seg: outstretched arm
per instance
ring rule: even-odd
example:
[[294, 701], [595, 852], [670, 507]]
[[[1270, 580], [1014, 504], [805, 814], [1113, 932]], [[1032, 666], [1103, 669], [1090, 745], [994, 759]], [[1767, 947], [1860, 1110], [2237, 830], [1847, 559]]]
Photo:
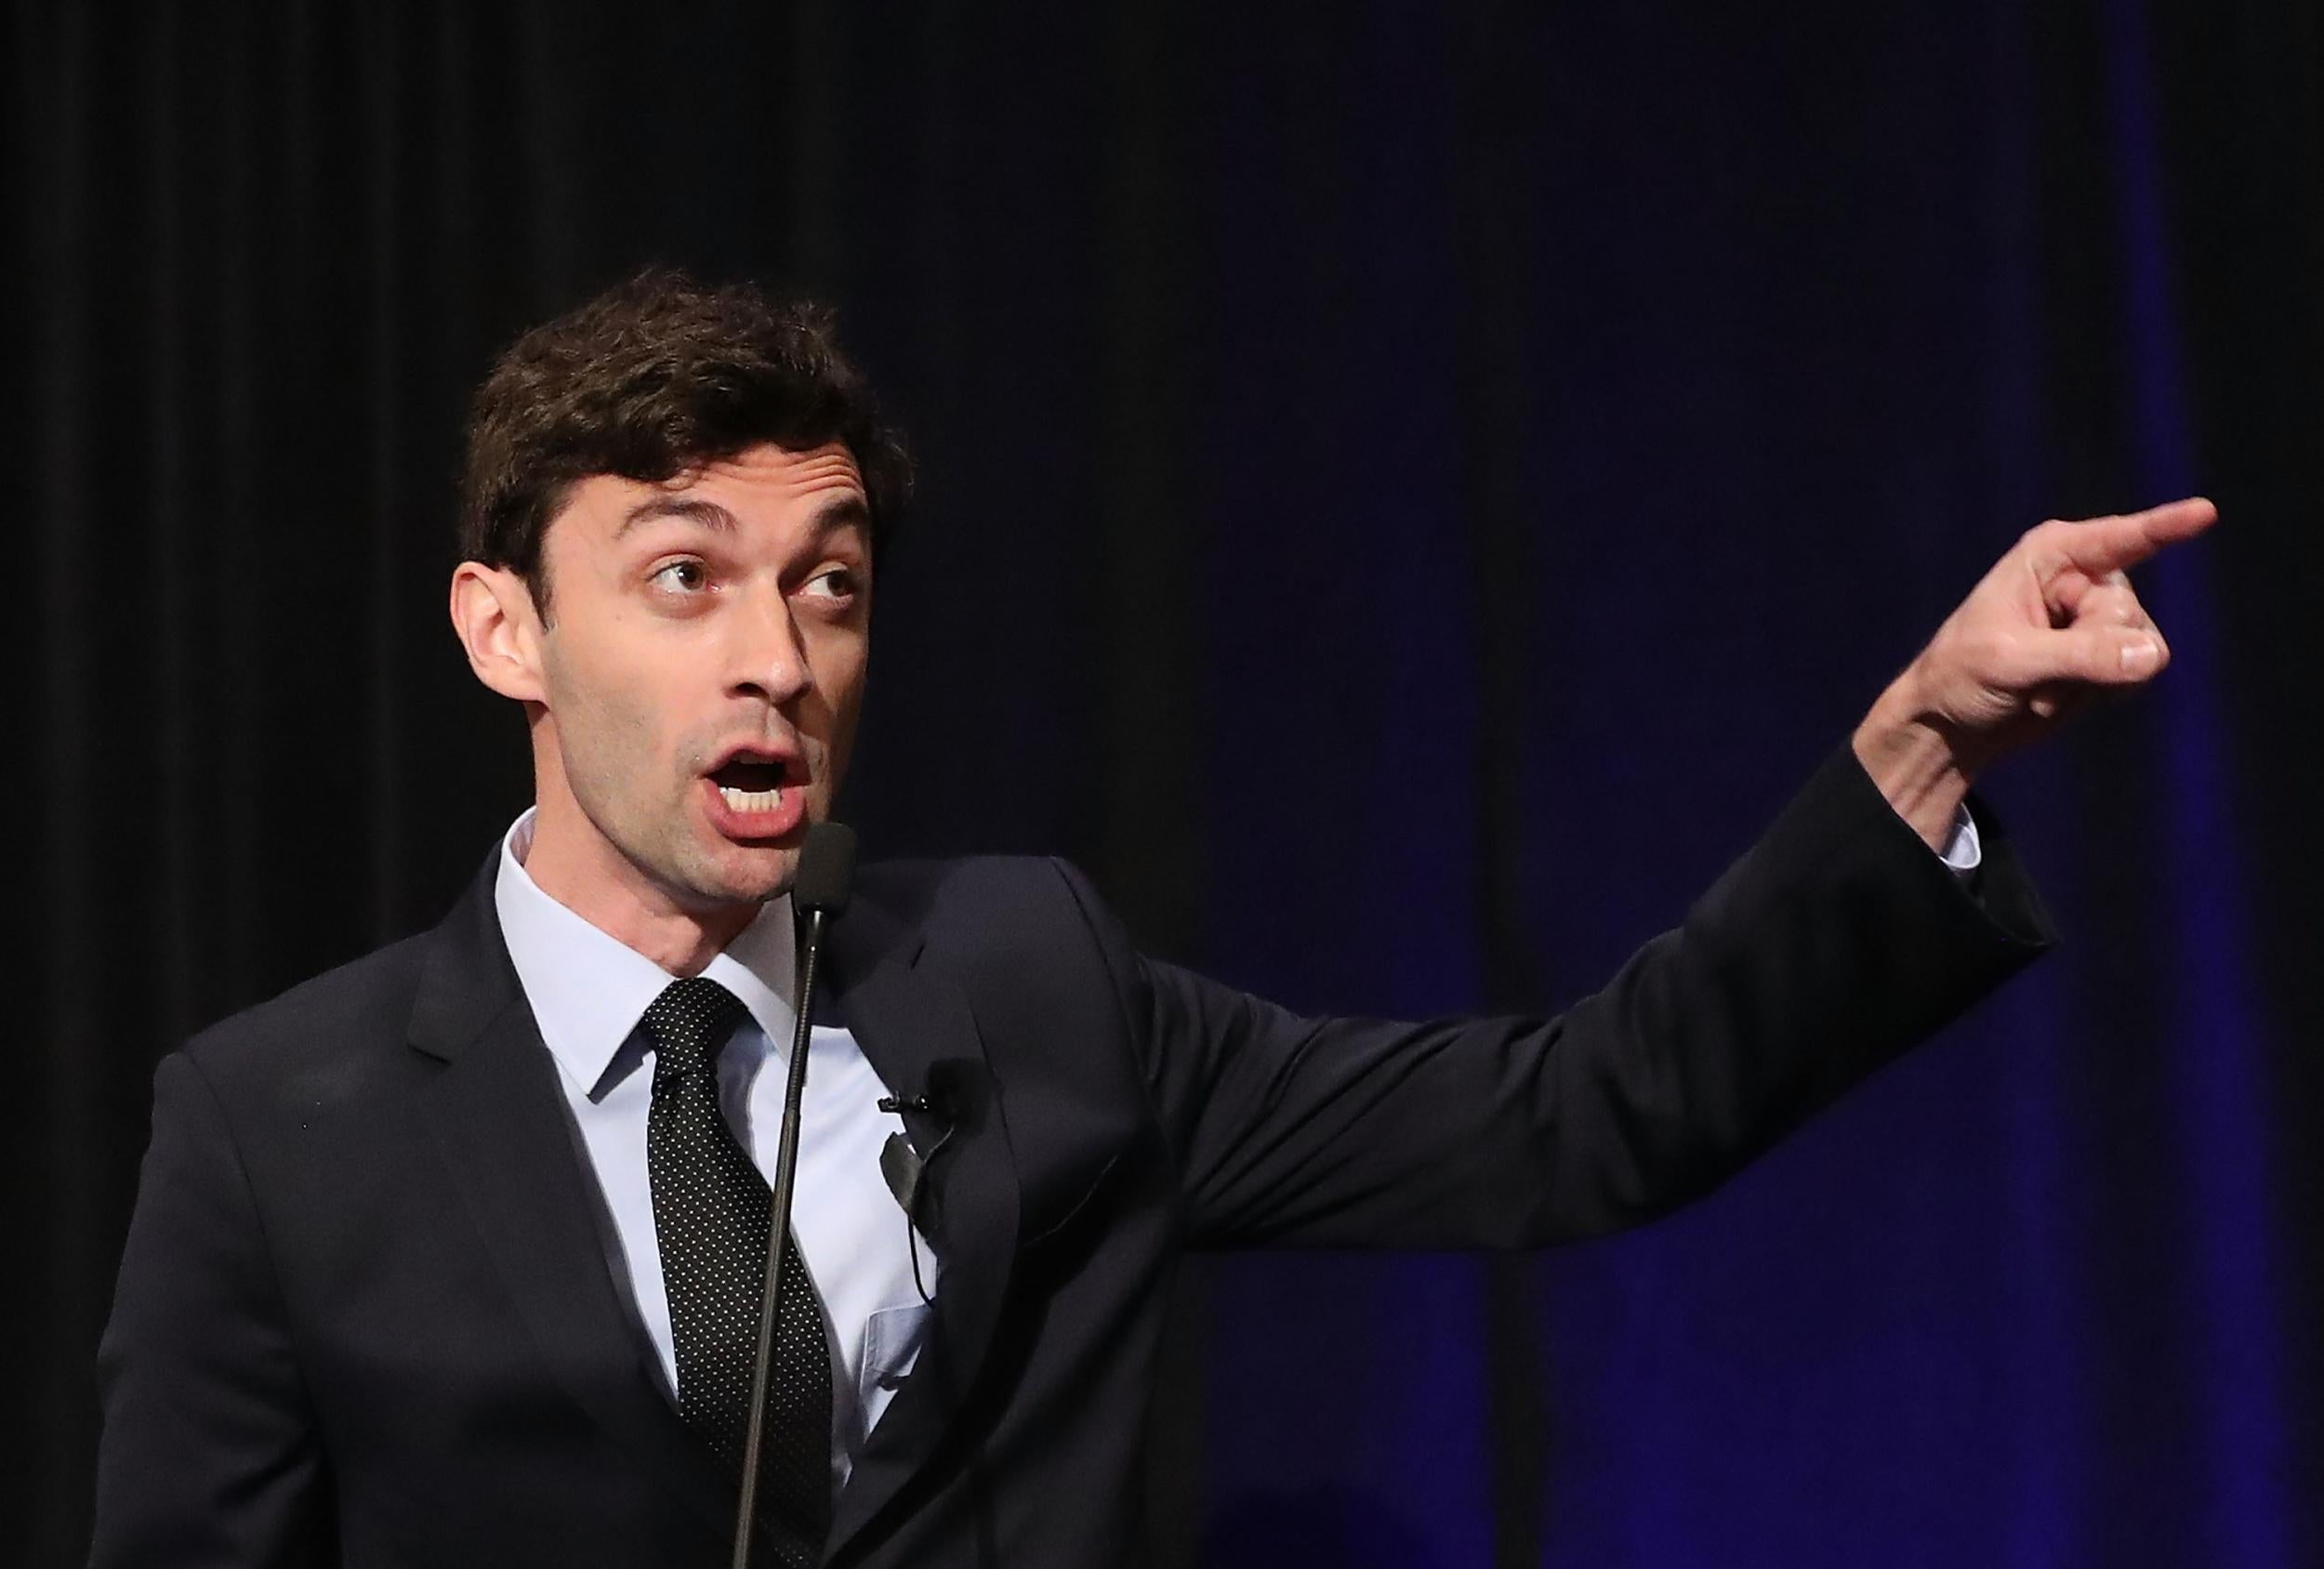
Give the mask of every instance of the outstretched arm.
[[1133, 954], [1080, 890], [1143, 1035], [1144, 1069], [1178, 1162], [1190, 1236], [1204, 1246], [1527, 1246], [1637, 1222], [1705, 1192], [1856, 1081], [1955, 1016], [2047, 945], [2048, 923], [2005, 842], [1993, 833], [1974, 890], [1927, 851], [1945, 843], [1973, 780], [1998, 757], [2042, 734], [2102, 690], [2139, 685], [2160, 670], [2168, 653], [2123, 576], [2127, 568], [2215, 521], [2210, 502], [2193, 499], [2130, 517], [2036, 527], [1987, 574], [1769, 831], [1692, 909], [1683, 926], [1648, 944], [1602, 990], [1558, 1018], [1395, 1022], [1300, 1016]]

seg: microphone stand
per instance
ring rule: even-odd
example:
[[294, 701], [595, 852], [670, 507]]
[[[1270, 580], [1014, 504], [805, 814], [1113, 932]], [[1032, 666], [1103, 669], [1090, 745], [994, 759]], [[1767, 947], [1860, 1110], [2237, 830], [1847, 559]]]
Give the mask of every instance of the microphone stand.
[[828, 920], [844, 909], [853, 862], [853, 835], [838, 824], [816, 824], [807, 832], [792, 897], [807, 921], [796, 1014], [772, 1196], [767, 1263], [752, 1380], [732, 1569], [749, 1569], [765, 1414], [779, 1305], [794, 1199], [812, 1004], [820, 951]]

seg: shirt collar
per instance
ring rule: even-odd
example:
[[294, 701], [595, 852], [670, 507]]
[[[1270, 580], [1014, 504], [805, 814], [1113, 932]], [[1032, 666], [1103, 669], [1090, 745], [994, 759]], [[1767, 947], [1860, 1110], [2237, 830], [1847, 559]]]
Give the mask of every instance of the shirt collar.
[[[608, 1088], [623, 1047], [631, 1039], [645, 1010], [673, 979], [669, 973], [541, 890], [522, 864], [532, 844], [535, 812], [528, 808], [504, 836], [495, 890], [495, 908], [508, 951], [545, 1043], [564, 1072], [594, 1097]], [[793, 1002], [796, 960], [790, 901], [777, 897], [762, 905], [759, 915], [701, 973], [721, 984], [740, 999], [778, 1056], [787, 1053], [795, 1015]]]

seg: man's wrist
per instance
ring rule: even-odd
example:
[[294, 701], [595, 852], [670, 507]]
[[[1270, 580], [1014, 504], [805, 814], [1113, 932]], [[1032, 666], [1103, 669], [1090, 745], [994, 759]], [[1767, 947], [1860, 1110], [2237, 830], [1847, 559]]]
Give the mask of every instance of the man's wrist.
[[1951, 844], [1959, 815], [1973, 783], [1973, 768], [1941, 719], [1919, 701], [1915, 672], [1908, 668], [1877, 700], [1852, 737], [1852, 747], [1860, 764], [1894, 811], [1941, 855]]

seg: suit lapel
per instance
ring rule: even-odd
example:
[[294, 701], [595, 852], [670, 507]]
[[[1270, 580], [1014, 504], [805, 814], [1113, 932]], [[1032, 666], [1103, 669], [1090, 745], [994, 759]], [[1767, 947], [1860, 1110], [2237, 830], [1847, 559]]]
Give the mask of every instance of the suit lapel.
[[838, 1502], [825, 1556], [836, 1559], [850, 1539], [875, 1520], [957, 1430], [993, 1338], [1008, 1287], [1019, 1225], [1019, 1193], [1015, 1167], [985, 1052], [966, 998], [953, 982], [918, 963], [922, 947], [918, 934], [876, 906], [860, 903], [832, 929], [826, 978], [846, 1024], [881, 1079], [899, 1096], [927, 1095], [939, 1109], [927, 1125], [906, 1120], [927, 1160], [922, 1222], [942, 1262], [931, 1327], [912, 1373], [871, 1432]]
[[628, 1452], [640, 1470], [686, 1499], [711, 1528], [722, 1534], [733, 1527], [733, 1489], [667, 1400], [611, 1272], [595, 1218], [597, 1200], [566, 1114], [554, 1067], [506, 955], [492, 904], [495, 857], [470, 895], [434, 934], [414, 1011], [410, 1040], [416, 1048], [446, 1062], [445, 1070], [426, 1093], [423, 1115], [531, 1337], [555, 1379]]
[[[563, 1105], [555, 1070], [506, 953], [493, 904], [496, 855], [459, 906], [431, 936], [409, 1031], [412, 1047], [446, 1064], [425, 1096], [424, 1118], [527, 1329], [558, 1383], [628, 1452], [641, 1474], [656, 1479], [720, 1536], [733, 1527], [733, 1488], [667, 1401], [607, 1263], [594, 1214], [598, 1202]], [[877, 906], [862, 902], [833, 928], [823, 983], [879, 1078], [899, 1095], [927, 1095], [943, 1108], [937, 1119], [906, 1118], [928, 1157], [922, 1221], [943, 1262], [931, 1328], [913, 1372], [880, 1417], [839, 1496], [825, 1556], [834, 1556], [889, 1507], [948, 1439], [964, 1442], [958, 1424], [991, 1345], [1010, 1281], [1020, 1223], [1018, 1177], [983, 1043], [966, 998], [953, 982], [921, 965], [918, 933]]]

